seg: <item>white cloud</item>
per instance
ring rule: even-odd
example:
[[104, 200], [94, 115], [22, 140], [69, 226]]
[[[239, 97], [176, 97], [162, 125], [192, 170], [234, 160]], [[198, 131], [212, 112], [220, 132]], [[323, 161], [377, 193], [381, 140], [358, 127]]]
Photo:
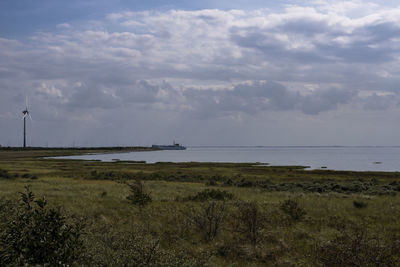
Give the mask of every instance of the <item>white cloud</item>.
[[70, 29], [71, 27], [71, 25], [67, 23], [60, 23], [62, 24], [58, 24], [56, 27], [60, 29]]
[[61, 90], [57, 89], [55, 86], [49, 85], [45, 82], [42, 82], [38, 88], [37, 87], [37, 92], [41, 94], [47, 95], [51, 97], [62, 97], [62, 93]]

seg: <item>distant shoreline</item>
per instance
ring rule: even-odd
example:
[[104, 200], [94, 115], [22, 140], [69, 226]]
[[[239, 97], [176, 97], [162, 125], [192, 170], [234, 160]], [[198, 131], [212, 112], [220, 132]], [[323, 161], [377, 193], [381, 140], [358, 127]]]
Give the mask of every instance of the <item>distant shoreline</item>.
[[105, 146], [103, 147], [25, 147], [27, 148], [19, 147], [0, 147], [0, 151], [19, 151], [46, 150], [50, 151], [59, 150], [73, 150], [86, 151], [90, 150], [101, 151], [107, 150], [118, 151], [124, 150], [133, 151], [150, 151], [159, 150], [153, 147], [141, 147], [135, 146], [131, 147], [127, 146], [121, 146], [109, 147]]
[[[186, 147], [193, 148], [399, 148], [400, 145], [384, 146], [386, 145], [247, 145], [208, 145], [189, 145]], [[104, 146], [82, 147], [25, 147], [27, 148], [20, 147], [0, 146], [0, 151], [18, 151], [41, 150], [77, 150], [81, 151], [94, 150], [105, 151], [103, 150], [120, 151], [124, 150], [131, 151], [149, 151], [160, 150], [156, 148], [149, 146]]]
[[120, 152], [118, 153], [140, 152], [153, 151], [157, 151], [158, 149], [150, 147], [28, 147], [24, 148], [20, 147], [0, 147], [0, 159], [21, 158], [41, 158], [63, 156], [76, 156], [94, 154], [106, 154]]

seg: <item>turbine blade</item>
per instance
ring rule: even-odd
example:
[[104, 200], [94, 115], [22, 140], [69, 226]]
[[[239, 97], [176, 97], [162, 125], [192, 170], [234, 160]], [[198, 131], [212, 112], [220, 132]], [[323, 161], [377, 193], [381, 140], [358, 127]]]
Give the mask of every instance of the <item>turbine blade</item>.
[[28, 113], [30, 120], [33, 121], [33, 120], [30, 114]]
[[26, 96], [26, 109], [28, 109], [28, 96]]
[[26, 118], [27, 114], [25, 114], [22, 118], [22, 120]]

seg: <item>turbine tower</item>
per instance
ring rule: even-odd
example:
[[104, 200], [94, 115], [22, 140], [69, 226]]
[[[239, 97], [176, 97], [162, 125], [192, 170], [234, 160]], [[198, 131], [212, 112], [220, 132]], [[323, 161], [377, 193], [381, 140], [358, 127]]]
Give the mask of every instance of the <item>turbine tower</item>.
[[26, 96], [26, 109], [23, 111], [21, 112], [24, 114], [22, 120], [23, 118], [24, 123], [24, 127], [23, 142], [23, 146], [25, 149], [26, 145], [26, 117], [27, 119], [28, 115], [32, 122], [32, 119], [28, 109], [28, 99]]

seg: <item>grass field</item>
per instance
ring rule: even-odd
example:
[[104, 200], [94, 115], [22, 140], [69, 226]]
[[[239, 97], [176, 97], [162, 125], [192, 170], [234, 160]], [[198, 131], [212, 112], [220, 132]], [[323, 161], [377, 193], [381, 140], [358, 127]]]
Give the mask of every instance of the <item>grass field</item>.
[[[256, 164], [202, 163], [167, 163], [145, 164], [130, 162], [108, 162], [50, 159], [44, 157], [109, 151], [104, 148], [96, 151], [66, 149], [0, 150], [0, 200], [2, 216], [1, 224], [3, 232], [14, 216], [7, 205], [15, 205], [20, 199], [20, 194], [27, 185], [37, 197], [45, 196], [50, 208], [62, 207], [62, 211], [71, 221], [82, 220], [85, 226], [82, 230], [80, 255], [69, 263], [75, 265], [126, 266], [204, 266], [394, 266], [400, 261], [400, 173], [332, 171], [324, 170], [308, 171], [299, 166], [287, 167], [261, 166]], [[150, 196], [151, 202], [141, 205], [137, 198], [140, 194]], [[6, 249], [3, 243], [0, 249]]]

